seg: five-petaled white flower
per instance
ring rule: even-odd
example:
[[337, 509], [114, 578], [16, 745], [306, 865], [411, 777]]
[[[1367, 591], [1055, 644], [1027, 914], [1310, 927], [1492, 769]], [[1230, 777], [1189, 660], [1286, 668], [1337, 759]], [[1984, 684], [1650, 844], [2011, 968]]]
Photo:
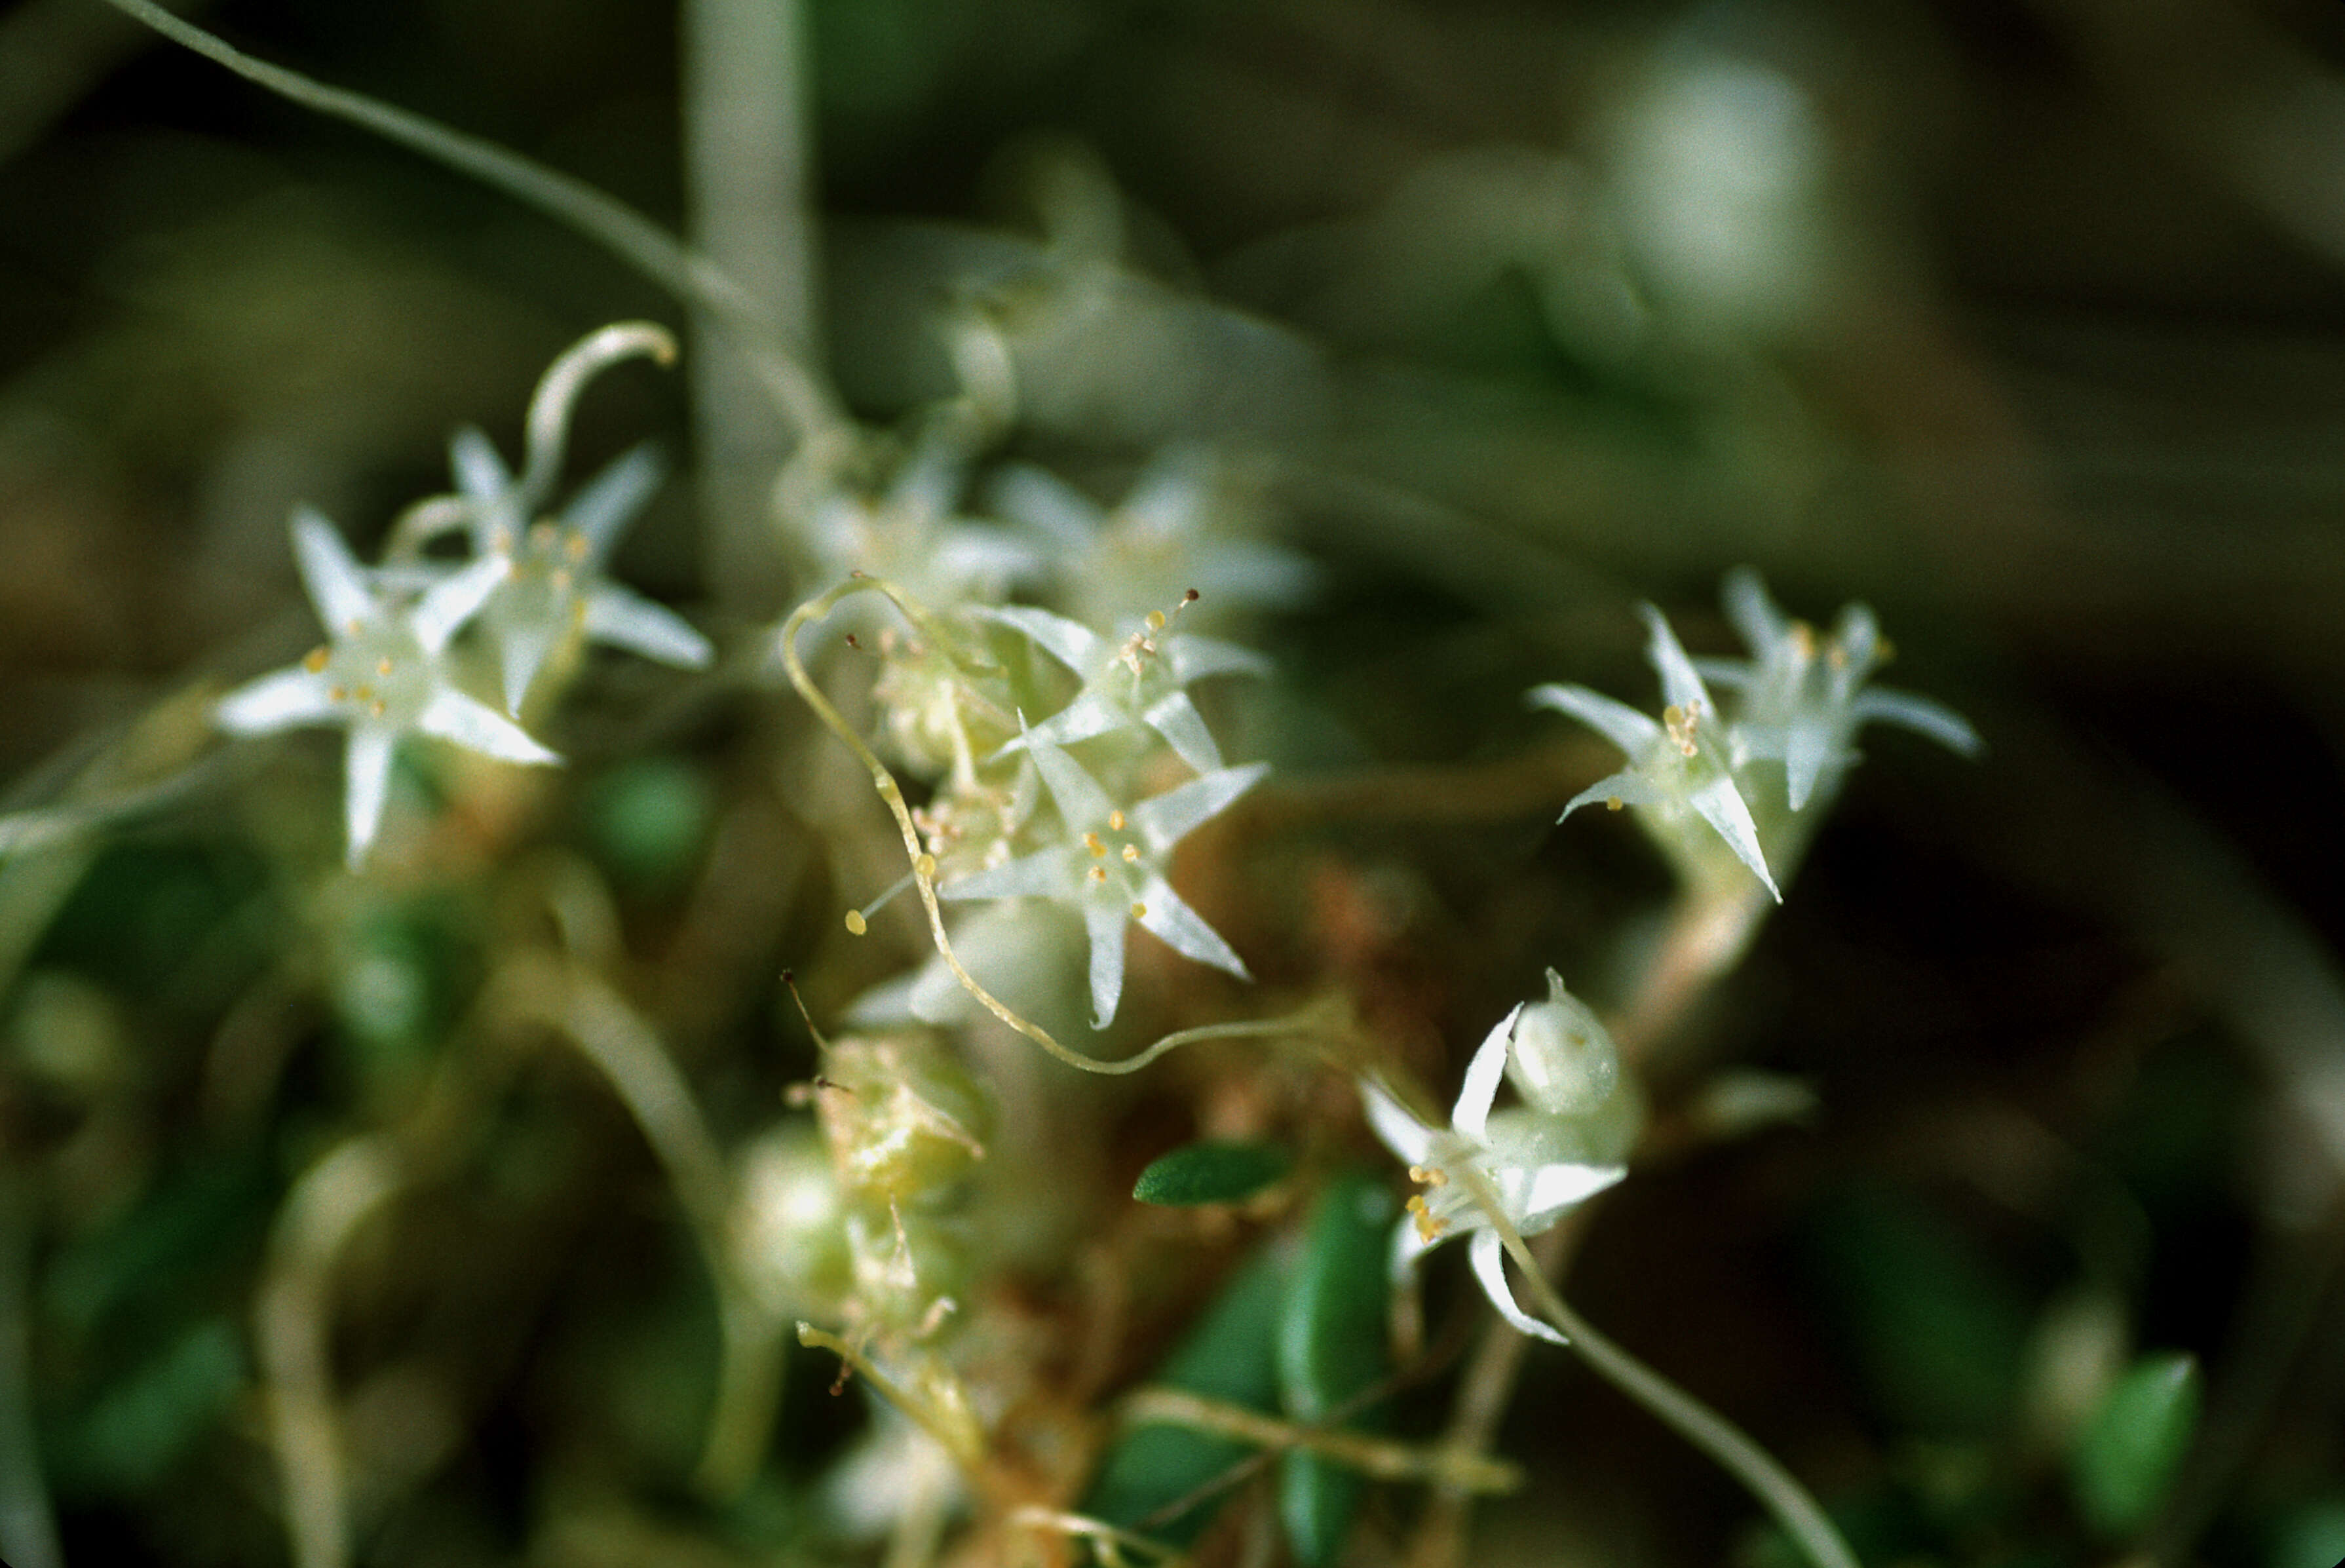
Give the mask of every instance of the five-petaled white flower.
[[1538, 686], [1528, 694], [1529, 703], [1567, 713], [1602, 733], [1629, 756], [1629, 767], [1590, 786], [1570, 800], [1558, 820], [1592, 802], [1644, 807], [1662, 840], [1693, 852], [1694, 818], [1708, 825], [1780, 902], [1782, 896], [1768, 867], [1756, 826], [1732, 771], [1730, 746], [1703, 680], [1657, 608], [1648, 604], [1640, 607], [1649, 627], [1648, 657], [1661, 677], [1666, 705], [1660, 721], [1583, 686], [1558, 684]]
[[1101, 786], [1061, 748], [1029, 731], [1026, 747], [1055, 806], [1066, 840], [939, 886], [939, 898], [958, 901], [1036, 896], [1077, 909], [1086, 923], [1094, 1028], [1105, 1028], [1114, 1016], [1122, 987], [1126, 925], [1134, 921], [1185, 956], [1246, 980], [1252, 977], [1234, 950], [1172, 889], [1164, 873], [1177, 841], [1232, 804], [1268, 771], [1267, 763], [1219, 769], [1124, 809], [1115, 805]]
[[1522, 1237], [1536, 1235], [1554, 1226], [1567, 1211], [1623, 1177], [1625, 1166], [1587, 1160], [1581, 1131], [1571, 1117], [1528, 1105], [1492, 1113], [1494, 1098], [1508, 1068], [1525, 1007], [1519, 1003], [1489, 1033], [1471, 1060], [1447, 1129], [1426, 1126], [1380, 1085], [1364, 1079], [1360, 1086], [1365, 1114], [1380, 1139], [1426, 1190], [1409, 1202], [1409, 1214], [1396, 1229], [1391, 1257], [1392, 1278], [1398, 1284], [1425, 1251], [1457, 1235], [1470, 1234], [1469, 1258], [1474, 1273], [1497, 1310], [1518, 1331], [1562, 1344], [1563, 1335], [1519, 1308], [1504, 1277], [1504, 1244], [1491, 1210]]
[[1726, 615], [1752, 650], [1750, 660], [1697, 659], [1694, 667], [1710, 680], [1742, 695], [1730, 736], [1737, 769], [1750, 759], [1768, 759], [1784, 765], [1789, 809], [1802, 812], [1812, 797], [1829, 801], [1853, 755], [1851, 743], [1859, 727], [1876, 718], [1917, 731], [1967, 757], [1978, 752], [1978, 734], [1958, 714], [1923, 696], [1864, 684], [1887, 654], [1871, 609], [1860, 603], [1844, 606], [1830, 636], [1820, 640], [1813, 626], [1789, 618], [1772, 600], [1755, 570], [1743, 566], [1729, 574], [1721, 595]]
[[[1224, 674], [1268, 675], [1270, 662], [1252, 650], [1217, 639], [1169, 632], [1166, 613], [1154, 610], [1119, 644], [1074, 621], [1035, 607], [1014, 606], [980, 611], [983, 617], [1014, 627], [1085, 680], [1084, 687], [1064, 709], [1007, 743], [1002, 751], [1012, 751], [1034, 740], [1064, 745], [1122, 729], [1145, 727], [1159, 733], [1193, 770], [1207, 775], [1224, 767], [1220, 750], [1185, 687], [1196, 680]], [[1198, 596], [1193, 589], [1183, 605]]]
[[347, 860], [352, 870], [361, 863], [377, 832], [385, 805], [395, 744], [408, 733], [434, 736], [492, 757], [518, 763], [547, 764], [560, 759], [510, 720], [452, 686], [442, 657], [452, 636], [480, 607], [504, 577], [504, 563], [485, 558], [436, 582], [409, 604], [397, 592], [371, 582], [333, 526], [320, 514], [305, 508], [297, 514], [290, 532], [305, 587], [331, 639], [291, 667], [263, 676], [223, 697], [214, 711], [217, 724], [234, 734], [252, 735], [317, 723], [347, 727], [346, 780]]

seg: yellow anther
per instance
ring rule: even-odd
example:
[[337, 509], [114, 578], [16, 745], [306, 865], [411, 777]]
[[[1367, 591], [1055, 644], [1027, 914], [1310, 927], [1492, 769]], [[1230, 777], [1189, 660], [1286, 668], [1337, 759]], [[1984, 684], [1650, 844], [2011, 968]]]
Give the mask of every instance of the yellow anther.
[[922, 853], [914, 860], [914, 867], [917, 873], [924, 879], [933, 879], [937, 871], [937, 863], [932, 854]]
[[371, 716], [380, 719], [387, 715], [387, 705], [384, 701], [378, 699], [371, 703], [369, 710]]
[[1620, 797], [1614, 795], [1606, 797], [1605, 805], [1609, 810], [1617, 811], [1622, 809], [1624, 804]]
[[573, 530], [567, 533], [563, 542], [564, 553], [572, 562], [584, 563], [591, 549], [590, 542], [582, 533]]
[[1812, 659], [1816, 651], [1816, 635], [1812, 626], [1804, 621], [1796, 621], [1792, 624], [1788, 636], [1788, 639], [1797, 658], [1803, 662]]
[[1109, 819], [1110, 830], [1122, 832], [1125, 827], [1125, 817], [1121, 809], [1112, 809]]
[[1131, 905], [1131, 916], [1136, 920], [1144, 920], [1149, 912], [1144, 902], [1135, 901]]
[[320, 646], [311, 650], [302, 660], [303, 667], [311, 673], [321, 673], [330, 662], [330, 653], [326, 647]]
[[1102, 867], [1094, 866], [1089, 870], [1089, 878], [1092, 882], [1103, 884], [1107, 880], [1107, 874]]
[[558, 533], [556, 526], [549, 521], [541, 521], [530, 526], [529, 540], [533, 548], [542, 552], [550, 552], [555, 545]]
[[339, 703], [349, 699], [350, 693], [347, 687], [340, 685], [330, 686], [329, 694], [330, 700]]
[[1145, 618], [1145, 622], [1151, 632], [1163, 629], [1167, 623], [1167, 616], [1162, 611], [1150, 611]]
[[859, 937], [867, 933], [868, 928], [868, 921], [860, 911], [851, 910], [845, 914], [845, 925], [849, 933]]
[[1089, 852], [1094, 857], [1105, 857], [1106, 848], [1099, 834], [1095, 832], [1085, 832], [1082, 841]]
[[1136, 864], [1140, 860], [1140, 853], [1135, 845], [1126, 843], [1122, 850], [1122, 859], [1127, 863]]
[[355, 688], [354, 694], [360, 702], [372, 702], [375, 697], [375, 692], [370, 685], [361, 684]]
[[1698, 705], [1690, 704], [1682, 708], [1673, 705], [1664, 708], [1662, 717], [1667, 733], [1682, 755], [1689, 758], [1695, 756], [1698, 750], [1696, 737], [1700, 711]]
[[1409, 1177], [1414, 1182], [1430, 1187], [1436, 1187], [1446, 1185], [1449, 1178], [1441, 1168], [1412, 1165], [1408, 1169]]
[[392, 659], [386, 656], [379, 660], [376, 667], [379, 676], [388, 677], [392, 672], [394, 667]]

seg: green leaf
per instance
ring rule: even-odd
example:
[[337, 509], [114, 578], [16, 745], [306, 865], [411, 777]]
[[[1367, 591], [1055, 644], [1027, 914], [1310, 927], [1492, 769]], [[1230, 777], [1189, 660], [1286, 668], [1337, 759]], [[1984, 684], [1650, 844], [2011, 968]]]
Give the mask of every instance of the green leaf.
[[1292, 1158], [1282, 1147], [1256, 1143], [1203, 1141], [1177, 1149], [1154, 1161], [1142, 1171], [1133, 1189], [1134, 1199], [1152, 1205], [1180, 1207], [1233, 1202], [1245, 1198], [1284, 1176], [1291, 1167]]
[[[1385, 1376], [1389, 1368], [1387, 1331], [1390, 1238], [1395, 1207], [1382, 1181], [1357, 1173], [1332, 1183], [1315, 1206], [1301, 1255], [1282, 1310], [1278, 1344], [1281, 1392], [1285, 1412], [1299, 1423], [1319, 1422]], [[1325, 1568], [1339, 1558], [1365, 1486], [1358, 1472], [1311, 1453], [1291, 1452], [1281, 1461], [1280, 1512], [1290, 1545], [1302, 1568]], [[1355, 1416], [1350, 1424], [1371, 1424]]]
[[[1266, 1412], [1275, 1408], [1277, 1323], [1285, 1290], [1285, 1262], [1274, 1247], [1264, 1246], [1232, 1278], [1198, 1324], [1155, 1372], [1154, 1382]], [[1081, 1511], [1121, 1527], [1132, 1528], [1256, 1452], [1251, 1446], [1173, 1425], [1149, 1425], [1129, 1431], [1113, 1446]], [[1193, 1541], [1229, 1494], [1223, 1492], [1165, 1522], [1150, 1525], [1150, 1536], [1178, 1547]]]
[[2195, 1357], [2170, 1351], [2142, 1358], [2120, 1378], [2099, 1406], [2072, 1455], [2071, 1479], [2079, 1514], [2093, 1530], [2106, 1537], [2119, 1537], [2142, 1526], [2163, 1501], [2194, 1431], [2201, 1405], [2201, 1379]]

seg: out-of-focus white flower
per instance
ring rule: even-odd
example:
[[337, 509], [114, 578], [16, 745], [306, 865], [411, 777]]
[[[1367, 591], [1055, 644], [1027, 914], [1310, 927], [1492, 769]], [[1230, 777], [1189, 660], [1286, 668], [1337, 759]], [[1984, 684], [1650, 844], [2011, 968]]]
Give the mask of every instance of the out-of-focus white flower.
[[1015, 750], [1034, 739], [1063, 746], [1124, 728], [1148, 728], [1161, 735], [1193, 770], [1205, 775], [1224, 767], [1218, 747], [1185, 688], [1196, 680], [1224, 674], [1268, 675], [1269, 661], [1251, 650], [1220, 640], [1167, 631], [1168, 618], [1162, 611], [1152, 611], [1142, 624], [1118, 645], [1071, 619], [1039, 609], [1019, 606], [983, 611], [985, 617], [1016, 628], [1086, 681], [1069, 707], [1009, 742], [1002, 750]]
[[1245, 510], [1223, 464], [1199, 448], [1175, 447], [1161, 454], [1139, 474], [1122, 503], [1111, 511], [1047, 471], [1027, 464], [1008, 464], [994, 477], [989, 496], [995, 511], [1047, 540], [1064, 602], [1081, 620], [1115, 626], [1172, 601], [1192, 587], [1207, 596], [1213, 608], [1285, 608], [1304, 600], [1317, 585], [1318, 571], [1308, 559], [1284, 546], [1247, 535]]
[[1629, 756], [1629, 767], [1592, 785], [1568, 803], [1562, 818], [1590, 803], [1635, 806], [1658, 840], [1695, 866], [1708, 859], [1699, 839], [1707, 826], [1781, 902], [1782, 894], [1767, 865], [1752, 815], [1736, 783], [1726, 733], [1701, 677], [1656, 607], [1648, 605], [1640, 607], [1649, 627], [1648, 656], [1661, 678], [1666, 706], [1659, 722], [1609, 697], [1579, 685], [1549, 684], [1530, 690], [1528, 701], [1575, 717], [1603, 734]]
[[[930, 433], [920, 440], [884, 488], [872, 492], [834, 487], [815, 504], [807, 535], [817, 579], [838, 582], [857, 572], [892, 583], [917, 604], [943, 612], [969, 602], [998, 602], [1012, 585], [1036, 578], [1045, 569], [1042, 553], [996, 524], [960, 515], [958, 510], [966, 477], [967, 456], [951, 433]], [[870, 611], [848, 608], [849, 618]]]
[[1784, 767], [1789, 808], [1803, 811], [1812, 798], [1829, 802], [1855, 754], [1850, 744], [1862, 725], [1876, 719], [1912, 728], [1965, 756], [1974, 756], [1982, 744], [1971, 726], [1950, 708], [1921, 696], [1865, 684], [1887, 655], [1873, 614], [1863, 603], [1844, 606], [1830, 636], [1820, 638], [1812, 626], [1789, 618], [1770, 596], [1756, 570], [1744, 566], [1729, 574], [1722, 591], [1725, 612], [1752, 651], [1749, 660], [1697, 659], [1695, 667], [1711, 681], [1741, 694], [1739, 712], [1730, 729], [1730, 747], [1739, 772], [1753, 759], [1777, 762]]
[[215, 722], [233, 734], [254, 735], [306, 725], [334, 724], [347, 727], [346, 777], [347, 860], [353, 870], [362, 862], [381, 824], [396, 744], [405, 734], [428, 734], [500, 759], [535, 765], [560, 759], [507, 718], [452, 686], [443, 658], [449, 641], [504, 579], [503, 561], [486, 558], [436, 582], [411, 604], [369, 579], [331, 524], [318, 513], [304, 508], [292, 521], [292, 539], [304, 585], [331, 639], [294, 667], [266, 675], [227, 695], [215, 708]]
[[1040, 896], [1078, 910], [1086, 924], [1094, 1028], [1105, 1028], [1114, 1015], [1123, 984], [1125, 926], [1134, 921], [1183, 955], [1246, 980], [1252, 977], [1236, 953], [1172, 888], [1164, 873], [1178, 840], [1232, 804], [1268, 771], [1267, 763], [1219, 769], [1126, 808], [1117, 806], [1096, 780], [1058, 746], [1030, 732], [1025, 744], [1057, 809], [1062, 841], [938, 887], [938, 895], [948, 901]]
[[[1532, 1237], [1552, 1227], [1571, 1208], [1620, 1179], [1626, 1166], [1586, 1158], [1581, 1133], [1573, 1117], [1529, 1106], [1492, 1113], [1500, 1080], [1508, 1076], [1526, 1009], [1518, 1004], [1489, 1033], [1471, 1060], [1447, 1129], [1426, 1125], [1378, 1084], [1364, 1080], [1360, 1089], [1366, 1115], [1381, 1140], [1425, 1188], [1395, 1232], [1391, 1260], [1392, 1278], [1398, 1283], [1426, 1250], [1457, 1235], [1470, 1235], [1469, 1258], [1474, 1273], [1497, 1310], [1518, 1331], [1558, 1343], [1566, 1342], [1561, 1333], [1519, 1308], [1504, 1277], [1504, 1245], [1488, 1204], [1518, 1236]], [[1534, 1050], [1544, 1051], [1555, 1043], [1546, 1036], [1559, 1021], [1545, 1013], [1533, 1021]], [[1532, 1083], [1552, 1083], [1548, 1063], [1528, 1067]]]

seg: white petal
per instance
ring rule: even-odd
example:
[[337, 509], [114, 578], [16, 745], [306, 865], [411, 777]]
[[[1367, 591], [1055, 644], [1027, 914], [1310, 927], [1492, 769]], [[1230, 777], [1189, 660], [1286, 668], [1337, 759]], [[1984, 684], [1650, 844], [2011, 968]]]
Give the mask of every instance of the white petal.
[[1790, 621], [1771, 598], [1758, 572], [1744, 565], [1731, 570], [1725, 578], [1721, 598], [1726, 616], [1755, 656], [1763, 660], [1790, 636]]
[[1861, 603], [1852, 603], [1843, 608], [1833, 632], [1833, 641], [1838, 644], [1844, 657], [1834, 666], [1836, 677], [1853, 685], [1872, 670], [1879, 657], [1880, 644], [1877, 620], [1868, 606]]
[[1139, 473], [1117, 511], [1120, 517], [1137, 524], [1153, 536], [1166, 540], [1196, 531], [1218, 467], [1211, 453], [1195, 447], [1176, 446], [1161, 453]]
[[1119, 1003], [1124, 971], [1124, 944], [1129, 911], [1120, 904], [1102, 898], [1087, 899], [1083, 911], [1089, 941], [1089, 976], [1094, 1009], [1092, 1027], [1103, 1030], [1112, 1020]]
[[1691, 710], [1698, 707], [1704, 712], [1715, 711], [1700, 676], [1659, 609], [1649, 603], [1639, 607], [1649, 626], [1648, 657], [1660, 677], [1667, 703]]
[[1152, 878], [1144, 884], [1141, 896], [1142, 912], [1135, 917], [1142, 926], [1187, 958], [1221, 969], [1242, 980], [1251, 980], [1250, 972], [1234, 951], [1162, 877]]
[[1067, 617], [1028, 606], [1013, 606], [981, 610], [983, 617], [1016, 628], [1067, 667], [1083, 677], [1093, 675], [1105, 661], [1108, 647], [1105, 640], [1084, 626]]
[[1152, 853], [1162, 855], [1195, 828], [1223, 811], [1268, 773], [1267, 762], [1216, 770], [1132, 807], [1132, 820]]
[[395, 736], [386, 726], [370, 724], [352, 728], [346, 745], [346, 864], [353, 871], [363, 862], [379, 830], [387, 799]]
[[999, 594], [1011, 583], [1023, 581], [1039, 573], [1044, 558], [1029, 545], [987, 528], [957, 526], [939, 529], [929, 548], [936, 576], [956, 585], [980, 585], [987, 594]]
[[502, 508], [508, 502], [513, 483], [512, 474], [490, 439], [478, 428], [468, 426], [458, 430], [451, 441], [451, 468], [462, 494], [482, 511]]
[[1131, 726], [1132, 715], [1097, 693], [1085, 693], [1043, 724], [1032, 727], [1001, 747], [996, 756], [1006, 755], [1024, 748], [1033, 739], [1061, 747]]
[[1625, 1166], [1599, 1166], [1577, 1162], [1563, 1162], [1538, 1166], [1532, 1173], [1524, 1201], [1525, 1215], [1519, 1226], [1524, 1236], [1534, 1235], [1548, 1228], [1567, 1211], [1620, 1180], [1627, 1174]]
[[1558, 819], [1558, 823], [1584, 806], [1618, 799], [1625, 805], [1660, 805], [1668, 799], [1662, 789], [1634, 770], [1622, 770], [1593, 784], [1573, 798]]
[[513, 721], [471, 697], [444, 687], [433, 694], [416, 718], [416, 729], [492, 758], [521, 764], [556, 764], [560, 757], [536, 741]]
[[1487, 1035], [1469, 1063], [1460, 1092], [1453, 1110], [1452, 1125], [1458, 1133], [1478, 1144], [1486, 1140], [1488, 1116], [1505, 1071], [1513, 1030], [1524, 1007], [1518, 1003]]
[[489, 555], [429, 588], [410, 614], [409, 624], [418, 640], [427, 651], [435, 655], [443, 650], [453, 634], [478, 611], [511, 571], [510, 557]]
[[553, 649], [555, 639], [553, 627], [543, 620], [533, 619], [511, 623], [502, 628], [499, 649], [507, 713], [518, 717], [526, 693]]
[[1222, 675], [1239, 674], [1267, 677], [1274, 669], [1268, 657], [1243, 646], [1213, 638], [1182, 635], [1165, 639], [1161, 646], [1176, 685], [1184, 687], [1195, 681]]
[[708, 640], [679, 615], [618, 585], [604, 583], [594, 587], [585, 600], [584, 628], [590, 640], [621, 647], [654, 661], [683, 668], [704, 669], [712, 662], [714, 650]]
[[1068, 830], [1074, 834], [1103, 826], [1113, 809], [1108, 796], [1089, 773], [1058, 747], [1027, 731], [1026, 751], [1032, 758]]
[[605, 561], [619, 535], [664, 481], [665, 465], [655, 445], [648, 443], [634, 447], [609, 464], [579, 491], [563, 512], [563, 521], [588, 540], [591, 561]]
[[1966, 758], [1977, 755], [1984, 746], [1975, 729], [1956, 712], [1927, 697], [1891, 688], [1874, 687], [1861, 692], [1854, 700], [1853, 710], [1860, 721], [1878, 719], [1909, 728], [1934, 739]]
[[363, 573], [338, 531], [322, 514], [306, 506], [298, 510], [291, 524], [297, 561], [308, 594], [323, 624], [337, 639], [348, 635], [351, 624], [370, 622], [380, 614], [379, 603], [369, 587]]
[[1197, 708], [1185, 694], [1176, 690], [1150, 707], [1142, 716], [1147, 724], [1163, 737], [1182, 760], [1201, 775], [1217, 771], [1224, 766], [1216, 744]]
[[1695, 657], [1690, 662], [1707, 684], [1738, 691], [1747, 689], [1758, 679], [1758, 674], [1751, 661], [1710, 657]]
[[1692, 791], [1690, 803], [1719, 832], [1740, 860], [1759, 878], [1780, 904], [1783, 898], [1766, 865], [1754, 824], [1746, 806], [1730, 776], [1723, 774]]
[[330, 677], [298, 666], [266, 674], [224, 696], [214, 708], [214, 722], [224, 730], [239, 735], [261, 734], [303, 725], [330, 721], [339, 717], [340, 708], [330, 695]]
[[1550, 1325], [1524, 1312], [1516, 1302], [1504, 1272], [1504, 1244], [1495, 1230], [1484, 1229], [1473, 1235], [1469, 1254], [1473, 1271], [1492, 1305], [1509, 1324], [1522, 1333], [1560, 1345], [1569, 1344], [1568, 1339]]
[[1364, 1078], [1359, 1084], [1364, 1111], [1371, 1126], [1386, 1147], [1405, 1165], [1422, 1167], [1429, 1157], [1435, 1135], [1433, 1130], [1423, 1124], [1379, 1084]]
[[1794, 717], [1784, 738], [1784, 761], [1786, 765], [1789, 805], [1793, 811], [1802, 810], [1825, 769], [1842, 760], [1845, 755], [1839, 744], [1832, 713], [1803, 710]]
[[1024, 464], [1011, 464], [998, 473], [990, 490], [990, 506], [1003, 515], [1049, 535], [1052, 544], [1064, 551], [1079, 551], [1091, 544], [1103, 525], [1104, 513], [1089, 498], [1044, 470]]
[[1073, 850], [1061, 848], [1045, 850], [960, 877], [937, 887], [939, 900], [960, 901], [1037, 896], [1067, 900], [1081, 888], [1081, 871]]
[[1547, 708], [1575, 718], [1599, 732], [1631, 758], [1637, 757], [1662, 734], [1662, 727], [1650, 718], [1620, 702], [1582, 686], [1553, 683], [1533, 687], [1525, 697], [1529, 706]]

